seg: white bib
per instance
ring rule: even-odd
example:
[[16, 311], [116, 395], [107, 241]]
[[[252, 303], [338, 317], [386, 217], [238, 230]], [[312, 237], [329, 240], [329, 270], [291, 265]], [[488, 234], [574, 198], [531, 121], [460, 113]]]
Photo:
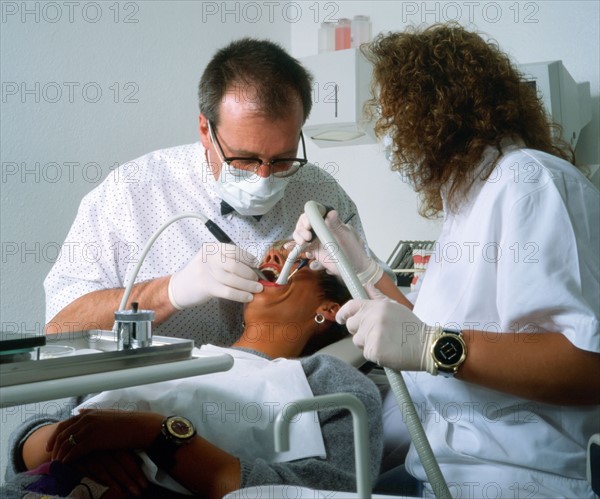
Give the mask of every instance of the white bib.
[[234, 366], [228, 371], [103, 392], [93, 397], [74, 409], [75, 415], [82, 408], [114, 409], [158, 412], [166, 416], [174, 414], [186, 417], [192, 421], [199, 435], [223, 450], [239, 458], [252, 459], [260, 458], [270, 462], [285, 462], [310, 457], [325, 457], [326, 453], [320, 426], [316, 412], [297, 415], [290, 426], [290, 451], [276, 454], [274, 447], [274, 422], [277, 414], [293, 404], [296, 400], [314, 396], [299, 360], [279, 359], [269, 360], [241, 350], [205, 345], [199, 350], [202, 354], [227, 353], [234, 358]]

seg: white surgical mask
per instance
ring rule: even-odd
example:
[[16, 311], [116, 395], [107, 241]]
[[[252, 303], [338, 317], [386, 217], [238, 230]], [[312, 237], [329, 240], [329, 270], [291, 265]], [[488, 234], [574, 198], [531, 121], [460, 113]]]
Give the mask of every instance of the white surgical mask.
[[[244, 216], [264, 215], [283, 197], [289, 178], [276, 177], [272, 175], [265, 178], [255, 174], [238, 170], [224, 161], [219, 152], [215, 151], [221, 162], [221, 167], [219, 178], [215, 180], [215, 190], [221, 199], [229, 204], [235, 211]], [[212, 142], [215, 143], [212, 128], [209, 121], [208, 127]]]
[[282, 178], [271, 176], [265, 178], [255, 174], [240, 175], [232, 173], [235, 169], [223, 161], [219, 177], [215, 181], [215, 189], [218, 195], [242, 216], [265, 215], [277, 202], [283, 198], [285, 189], [289, 181], [289, 177]]

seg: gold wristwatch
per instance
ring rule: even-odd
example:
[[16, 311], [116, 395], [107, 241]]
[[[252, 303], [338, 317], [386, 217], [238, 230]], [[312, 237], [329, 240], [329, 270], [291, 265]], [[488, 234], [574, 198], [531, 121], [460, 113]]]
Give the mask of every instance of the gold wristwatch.
[[432, 356], [434, 364], [437, 369], [443, 376], [450, 377], [455, 376], [458, 370], [466, 359], [467, 353], [466, 343], [462, 337], [462, 332], [458, 330], [441, 329], [441, 333], [433, 342], [430, 352]]
[[169, 416], [163, 420], [160, 433], [148, 449], [148, 455], [161, 469], [168, 470], [175, 464], [175, 452], [182, 446], [190, 443], [196, 434], [196, 431], [191, 421], [186, 418], [179, 416]]

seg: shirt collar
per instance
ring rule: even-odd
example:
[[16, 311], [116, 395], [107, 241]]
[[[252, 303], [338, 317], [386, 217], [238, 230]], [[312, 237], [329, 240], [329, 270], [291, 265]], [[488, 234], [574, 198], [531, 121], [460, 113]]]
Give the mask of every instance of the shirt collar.
[[[495, 145], [489, 145], [484, 148], [481, 158], [476, 167], [472, 169], [471, 174], [475, 179], [469, 190], [465, 195], [465, 199], [458, 208], [460, 210], [469, 205], [481, 188], [482, 184], [480, 177], [484, 172], [486, 168], [498, 161], [500, 157], [518, 149], [527, 147], [520, 137], [506, 137], [500, 140], [499, 148]], [[447, 204], [448, 191], [451, 185], [451, 181], [443, 185], [440, 191], [443, 207], [444, 217], [447, 217], [449, 212]]]

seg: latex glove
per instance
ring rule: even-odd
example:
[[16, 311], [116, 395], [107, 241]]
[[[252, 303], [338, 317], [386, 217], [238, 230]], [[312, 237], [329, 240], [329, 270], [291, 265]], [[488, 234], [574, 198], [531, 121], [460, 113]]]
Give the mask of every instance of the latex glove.
[[201, 250], [196, 254], [184, 268], [172, 275], [169, 284], [169, 298], [174, 307], [180, 310], [198, 305], [208, 301], [214, 297], [245, 303], [253, 300], [253, 293], [262, 292], [263, 285], [257, 282], [257, 275], [252, 269], [257, 263], [256, 257], [232, 244], [212, 243], [204, 243]]
[[[370, 282], [375, 283], [383, 276], [383, 270], [374, 259], [368, 255], [364, 243], [353, 227], [343, 223], [339, 218], [339, 214], [336, 210], [332, 210], [326, 216], [325, 223], [342, 249], [359, 280], [364, 285]], [[298, 244], [306, 247], [307, 258], [314, 258], [309, 267], [314, 270], [326, 269], [329, 274], [340, 275], [336, 265], [337, 261], [335, 254], [331, 255], [318, 239], [313, 240], [312, 231], [312, 226], [306, 214], [302, 214], [299, 218], [293, 236], [294, 241]]]
[[380, 293], [375, 297], [374, 288], [369, 287], [366, 291], [377, 299], [370, 300], [350, 300], [336, 313], [336, 321], [345, 325], [353, 337], [354, 344], [363, 350], [363, 354], [365, 358], [380, 365], [399, 371], [426, 371], [436, 376], [437, 371], [430, 353], [432, 343], [437, 335], [437, 328], [431, 328], [424, 323], [408, 308], [386, 297]]

